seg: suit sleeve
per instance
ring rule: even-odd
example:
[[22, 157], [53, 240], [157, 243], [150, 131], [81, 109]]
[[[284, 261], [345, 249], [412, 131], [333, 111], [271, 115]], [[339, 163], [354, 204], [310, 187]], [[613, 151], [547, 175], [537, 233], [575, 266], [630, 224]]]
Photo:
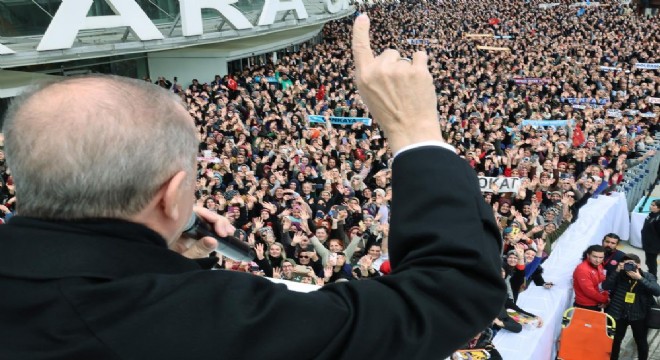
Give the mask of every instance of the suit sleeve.
[[[253, 275], [229, 271], [202, 271], [155, 279], [149, 277], [126, 279], [133, 284], [129, 287], [116, 282], [68, 291], [72, 304], [94, 334], [122, 358], [176, 358], [185, 343], [186, 358], [201, 358], [221, 353], [224, 358], [263, 358], [266, 353], [274, 359], [444, 359], [489, 325], [502, 308], [506, 297], [506, 288], [501, 277], [501, 241], [492, 211], [482, 199], [475, 173], [466, 162], [448, 150], [431, 147], [408, 150], [396, 157], [393, 167], [393, 198], [389, 244], [392, 274], [367, 280], [328, 284], [319, 290], [308, 293], [297, 293]], [[149, 329], [137, 337], [129, 330], [149, 324]], [[295, 331], [295, 341], [288, 346], [282, 346], [293, 339], [284, 329]], [[254, 344], [254, 330], [266, 335]], [[175, 337], [181, 341], [162, 341]], [[99, 300], [106, 305], [100, 311]]]

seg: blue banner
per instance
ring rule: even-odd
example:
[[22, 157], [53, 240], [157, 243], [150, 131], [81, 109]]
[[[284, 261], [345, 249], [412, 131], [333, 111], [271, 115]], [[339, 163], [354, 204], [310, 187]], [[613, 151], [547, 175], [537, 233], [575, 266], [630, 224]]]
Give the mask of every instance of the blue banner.
[[541, 126], [550, 126], [555, 128], [557, 127], [572, 126], [573, 122], [573, 120], [536, 120], [524, 119], [522, 122], [522, 126], [531, 126], [535, 128]]
[[[271, 83], [278, 83], [278, 81], [275, 77], [271, 76], [272, 77], [266, 77], [266, 80]], [[260, 82], [261, 78], [261, 76], [255, 76], [254, 79], [255, 82]]]
[[571, 104], [582, 104], [586, 103], [604, 105], [610, 100], [606, 99], [599, 99], [599, 100], [591, 98], [581, 98], [565, 97], [561, 97], [560, 100], [562, 102], [567, 102]]
[[[367, 126], [372, 126], [372, 119], [368, 118], [350, 117], [335, 117], [331, 116], [330, 119], [331, 124], [336, 125], [351, 125], [355, 123], [361, 122]], [[325, 119], [324, 116], [318, 115], [309, 115], [308, 118], [310, 123], [325, 123]]]

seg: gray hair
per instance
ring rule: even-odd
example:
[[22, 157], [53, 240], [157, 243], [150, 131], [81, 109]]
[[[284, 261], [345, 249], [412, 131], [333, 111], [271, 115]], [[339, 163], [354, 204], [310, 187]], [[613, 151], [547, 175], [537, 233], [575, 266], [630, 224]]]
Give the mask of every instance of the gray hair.
[[148, 82], [114, 76], [94, 75], [71, 78], [41, 85], [12, 101], [7, 113], [3, 129], [7, 162], [15, 181], [17, 198], [17, 212], [21, 215], [49, 219], [112, 218], [129, 218], [144, 209], [164, 183], [180, 170], [189, 174], [187, 181], [193, 182], [195, 175], [195, 157], [198, 144], [193, 120], [185, 117], [185, 107], [177, 96]]

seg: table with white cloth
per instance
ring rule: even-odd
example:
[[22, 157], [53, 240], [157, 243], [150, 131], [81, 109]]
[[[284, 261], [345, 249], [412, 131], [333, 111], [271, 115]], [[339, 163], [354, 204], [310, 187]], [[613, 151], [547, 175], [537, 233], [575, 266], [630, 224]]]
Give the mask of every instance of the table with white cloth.
[[518, 296], [517, 305], [525, 310], [542, 317], [544, 324], [541, 328], [524, 327], [522, 332], [517, 334], [503, 330], [499, 331], [493, 341], [504, 360], [532, 360], [554, 359], [556, 352], [556, 341], [560, 333], [563, 312], [572, 305], [573, 294], [572, 275], [575, 268], [581, 261], [582, 253], [588, 246], [601, 243], [604, 235], [612, 232], [626, 237], [630, 228], [627, 205], [624, 194], [615, 193], [610, 196], [602, 195], [589, 201], [581, 208], [578, 220], [567, 229], [557, 241], [551, 254], [542, 266], [544, 279], [555, 284], [550, 290], [531, 284], [529, 288]]
[[630, 216], [630, 232], [629, 241], [630, 245], [638, 248], [642, 248], [641, 232], [644, 222], [650, 211], [649, 207], [652, 201], [660, 198], [656, 197], [649, 197], [644, 205], [643, 209], [640, 210], [641, 205], [646, 201], [646, 197], [642, 197], [638, 203], [635, 206]]

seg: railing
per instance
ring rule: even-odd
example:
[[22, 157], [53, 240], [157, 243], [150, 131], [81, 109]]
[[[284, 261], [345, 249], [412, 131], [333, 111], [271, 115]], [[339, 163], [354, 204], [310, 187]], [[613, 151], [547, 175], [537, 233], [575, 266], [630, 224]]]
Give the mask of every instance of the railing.
[[660, 134], [657, 134], [654, 142], [648, 151], [655, 150], [655, 154], [645, 159], [640, 163], [633, 167], [627, 170], [622, 183], [618, 185], [616, 191], [625, 193], [629, 212], [632, 212], [634, 207], [642, 197], [646, 195], [645, 191], [652, 192], [660, 165]]

